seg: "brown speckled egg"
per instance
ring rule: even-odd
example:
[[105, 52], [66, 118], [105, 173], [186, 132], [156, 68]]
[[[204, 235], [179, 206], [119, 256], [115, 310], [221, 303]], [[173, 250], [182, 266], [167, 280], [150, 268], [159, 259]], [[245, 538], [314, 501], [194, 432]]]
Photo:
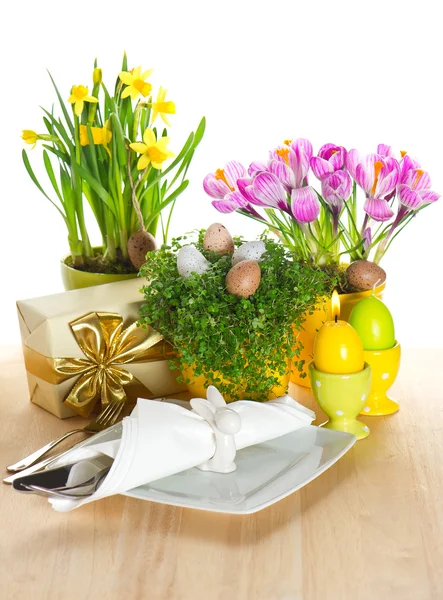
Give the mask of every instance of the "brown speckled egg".
[[359, 291], [369, 290], [373, 288], [375, 284], [378, 286], [385, 282], [386, 278], [386, 273], [379, 265], [367, 260], [357, 260], [350, 264], [346, 272], [348, 282], [351, 287]]
[[217, 252], [222, 255], [234, 252], [234, 245], [232, 237], [226, 228], [221, 223], [213, 223], [207, 230], [204, 237], [203, 244], [204, 250], [207, 250]]
[[254, 260], [245, 260], [238, 263], [231, 268], [227, 274], [226, 279], [226, 283], [227, 291], [232, 294], [246, 298], [247, 298], [255, 293], [260, 283], [261, 277], [261, 271], [258, 262]]
[[146, 261], [146, 255], [147, 253], [156, 249], [156, 240], [148, 231], [138, 231], [131, 235], [128, 241], [128, 254], [131, 262], [135, 268], [139, 270]]

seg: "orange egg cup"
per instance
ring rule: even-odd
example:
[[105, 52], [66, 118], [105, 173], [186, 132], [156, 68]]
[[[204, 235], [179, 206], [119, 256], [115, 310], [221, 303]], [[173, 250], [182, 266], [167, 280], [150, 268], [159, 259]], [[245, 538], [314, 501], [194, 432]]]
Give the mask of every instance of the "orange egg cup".
[[365, 361], [371, 366], [372, 372], [372, 380], [371, 389], [365, 405], [360, 414], [370, 416], [384, 416], [392, 414], [399, 410], [399, 403], [386, 394], [395, 381], [399, 371], [401, 355], [401, 349], [400, 345], [397, 341], [394, 346], [386, 350], [372, 351], [364, 351]]

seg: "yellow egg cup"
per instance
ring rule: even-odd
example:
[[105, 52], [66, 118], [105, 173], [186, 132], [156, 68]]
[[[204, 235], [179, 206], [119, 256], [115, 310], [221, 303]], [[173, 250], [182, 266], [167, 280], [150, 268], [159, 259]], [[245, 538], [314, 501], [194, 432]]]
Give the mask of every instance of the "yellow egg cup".
[[315, 367], [313, 362], [309, 367], [309, 374], [313, 393], [318, 403], [329, 419], [322, 427], [353, 434], [360, 440], [368, 436], [370, 431], [368, 427], [356, 418], [362, 410], [370, 392], [371, 386], [371, 368], [366, 362], [363, 370], [355, 373], [345, 374], [331, 374], [318, 371]]
[[371, 366], [372, 372], [372, 381], [371, 390], [365, 406], [361, 412], [362, 415], [373, 416], [383, 416], [393, 414], [399, 410], [399, 404], [387, 395], [387, 391], [391, 388], [398, 374], [400, 365], [401, 351], [400, 345], [397, 341], [393, 347], [385, 350], [373, 351], [364, 351], [365, 361]]

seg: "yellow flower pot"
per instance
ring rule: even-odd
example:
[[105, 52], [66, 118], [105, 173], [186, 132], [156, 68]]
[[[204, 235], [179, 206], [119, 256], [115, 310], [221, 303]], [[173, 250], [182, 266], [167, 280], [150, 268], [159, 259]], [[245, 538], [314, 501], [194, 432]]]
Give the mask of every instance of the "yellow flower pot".
[[[303, 324], [303, 329], [299, 331], [298, 340], [302, 343], [303, 347], [299, 356], [295, 358], [291, 370], [290, 382], [306, 387], [311, 387], [308, 372], [309, 365], [313, 359], [313, 347], [316, 334], [325, 321], [332, 319], [331, 302], [331, 298], [322, 298], [318, 303], [312, 314], [306, 314], [306, 319]], [[371, 289], [366, 291], [339, 295], [340, 303], [340, 320], [348, 321], [351, 311], [355, 304], [363, 298], [373, 295]], [[385, 283], [375, 288], [375, 295], [381, 299], [385, 288]], [[305, 360], [302, 372], [297, 369], [296, 362], [300, 360]]]
[[[278, 376], [279, 384], [271, 388], [265, 397], [259, 396], [251, 397], [251, 395], [247, 396], [243, 391], [240, 392], [238, 397], [233, 397], [224, 395], [225, 400], [228, 402], [244, 399], [262, 401], [270, 400], [286, 394], [289, 382], [289, 371], [283, 375]], [[205, 387], [205, 381], [207, 381], [206, 375], [194, 376], [194, 367], [188, 367], [182, 371], [183, 378], [191, 380], [187, 386], [189, 391], [193, 397], [206, 398], [206, 393], [207, 385]], [[228, 382], [222, 375], [217, 373], [217, 376], [224, 382]]]
[[371, 390], [361, 414], [371, 416], [382, 416], [392, 414], [398, 411], [399, 405], [396, 401], [387, 396], [387, 392], [393, 384], [397, 376], [400, 366], [401, 350], [400, 345], [397, 341], [393, 347], [385, 350], [364, 352], [365, 361], [371, 366], [372, 372], [372, 379]]
[[[68, 255], [61, 260], [61, 275], [64, 287], [66, 291], [89, 287], [130, 279], [137, 277], [137, 273], [121, 274], [93, 273], [76, 269], [68, 265], [66, 262], [70, 255]], [[98, 250], [98, 248], [94, 248], [94, 250]]]

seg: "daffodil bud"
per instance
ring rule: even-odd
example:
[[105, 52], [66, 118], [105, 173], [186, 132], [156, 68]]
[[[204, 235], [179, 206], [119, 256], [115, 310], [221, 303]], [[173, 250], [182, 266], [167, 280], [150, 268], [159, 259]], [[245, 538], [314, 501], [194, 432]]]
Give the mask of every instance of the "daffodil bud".
[[96, 84], [100, 84], [102, 81], [102, 72], [101, 68], [98, 68], [98, 67], [94, 69], [93, 74], [93, 81], [94, 85]]

